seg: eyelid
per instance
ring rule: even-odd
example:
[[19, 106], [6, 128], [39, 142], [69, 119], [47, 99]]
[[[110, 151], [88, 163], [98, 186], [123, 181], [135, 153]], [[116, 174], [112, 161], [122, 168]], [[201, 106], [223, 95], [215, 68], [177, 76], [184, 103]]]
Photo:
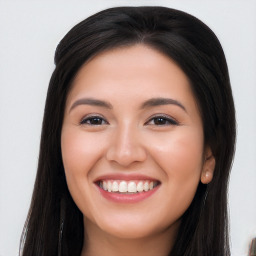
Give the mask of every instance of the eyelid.
[[[155, 114], [149, 118], [148, 119], [145, 123], [145, 125], [153, 125], [160, 126], [175, 125], [179, 125], [179, 122], [174, 118], [168, 115], [164, 114]], [[80, 125], [86, 125], [97, 126], [109, 124], [109, 122], [100, 114], [92, 113], [94, 114], [89, 114], [84, 116], [79, 122]], [[161, 118], [164, 119], [168, 122], [170, 122], [167, 124], [158, 125], [156, 124], [148, 124], [152, 121], [157, 118]], [[88, 124], [84, 122], [91, 119], [95, 118], [97, 118], [102, 120], [104, 122], [101, 124]]]
[[79, 121], [80, 126], [81, 125], [86, 125], [97, 126], [97, 125], [82, 123], [85, 121], [95, 118], [102, 119], [104, 123], [99, 125], [105, 125], [110, 123], [101, 115], [99, 114], [89, 114], [85, 116]]
[[160, 126], [175, 125], [179, 125], [180, 123], [174, 118], [168, 115], [164, 114], [156, 114], [152, 116], [146, 121], [145, 125], [146, 124], [147, 125], [151, 125], [148, 123], [154, 119], [158, 118], [162, 118], [168, 121], [170, 124], [161, 125], [157, 125], [155, 126]]

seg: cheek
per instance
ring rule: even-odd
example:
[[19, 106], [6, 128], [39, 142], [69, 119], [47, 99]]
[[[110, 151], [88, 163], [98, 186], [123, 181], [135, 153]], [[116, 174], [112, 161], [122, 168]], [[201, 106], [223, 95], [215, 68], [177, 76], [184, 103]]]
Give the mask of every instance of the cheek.
[[91, 196], [90, 195], [91, 191], [88, 189], [92, 182], [90, 174], [92, 169], [97, 161], [101, 156], [102, 149], [102, 145], [95, 143], [95, 140], [93, 136], [87, 135], [81, 131], [77, 131], [76, 129], [68, 128], [64, 128], [62, 131], [61, 142], [61, 146], [63, 163], [67, 182], [69, 190], [73, 199], [82, 212], [86, 212], [90, 215], [90, 209], [87, 209], [86, 205], [90, 205]]
[[161, 141], [151, 143], [155, 146], [151, 148], [155, 157], [156, 164], [157, 163], [165, 174], [164, 182], [167, 186], [169, 205], [176, 207], [180, 211], [179, 214], [181, 214], [188, 208], [194, 197], [201, 176], [203, 153], [203, 134], [198, 130], [193, 131], [190, 130], [183, 133], [176, 133]]
[[188, 129], [184, 128], [172, 134], [168, 134], [150, 144], [152, 145], [151, 150], [156, 157], [156, 160], [165, 172], [168, 177], [174, 176], [178, 178], [181, 177], [181, 180], [192, 177], [198, 172], [200, 172], [202, 167], [203, 151], [203, 134], [200, 130], [196, 129]]
[[87, 175], [94, 164], [100, 158], [102, 150], [102, 145], [95, 140], [94, 137], [84, 133], [81, 131], [77, 131], [74, 129], [69, 129], [67, 128], [62, 131], [61, 144], [62, 155], [65, 171], [67, 175], [75, 175], [80, 173], [84, 175]]

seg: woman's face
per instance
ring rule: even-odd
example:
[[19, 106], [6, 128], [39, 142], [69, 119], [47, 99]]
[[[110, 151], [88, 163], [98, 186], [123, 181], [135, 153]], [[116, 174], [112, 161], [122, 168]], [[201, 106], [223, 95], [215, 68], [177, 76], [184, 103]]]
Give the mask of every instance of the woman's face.
[[126, 238], [138, 238], [150, 236], [165, 231], [169, 231], [177, 227], [181, 216], [189, 206], [195, 194], [200, 179], [205, 183], [211, 182], [212, 174], [211, 170], [214, 164], [209, 165], [210, 151], [204, 145], [202, 122], [188, 79], [181, 69], [169, 58], [155, 50], [143, 45], [136, 45], [108, 51], [98, 55], [83, 66], [77, 74], [67, 99], [61, 138], [62, 155], [68, 187], [75, 202], [84, 215], [85, 227], [87, 231], [94, 230], [119, 237]]

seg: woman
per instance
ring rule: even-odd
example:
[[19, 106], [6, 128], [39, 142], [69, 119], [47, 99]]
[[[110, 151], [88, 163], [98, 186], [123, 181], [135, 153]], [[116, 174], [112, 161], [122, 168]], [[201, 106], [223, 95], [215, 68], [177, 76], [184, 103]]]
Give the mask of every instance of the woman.
[[213, 32], [204, 24], [193, 16], [176, 10], [160, 7], [119, 7], [100, 12], [83, 21], [70, 30], [57, 47], [55, 58], [56, 67], [49, 85], [43, 124], [37, 176], [30, 210], [23, 234], [23, 255], [208, 255], [229, 255], [227, 208], [227, 184], [234, 151], [235, 137], [235, 113], [226, 60], [220, 44]]

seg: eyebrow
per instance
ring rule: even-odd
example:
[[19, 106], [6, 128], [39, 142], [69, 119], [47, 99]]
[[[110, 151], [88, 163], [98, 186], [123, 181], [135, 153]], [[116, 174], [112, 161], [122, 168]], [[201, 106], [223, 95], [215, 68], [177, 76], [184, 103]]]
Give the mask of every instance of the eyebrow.
[[170, 104], [175, 105], [181, 108], [186, 112], [187, 112], [186, 108], [178, 101], [170, 98], [153, 98], [148, 100], [142, 104], [141, 109], [147, 108], [150, 107], [158, 106], [163, 105], [168, 105]]
[[[140, 108], [143, 109], [156, 106], [165, 105], [171, 105], [169, 104], [175, 105], [181, 108], [186, 112], [187, 112], [185, 107], [178, 101], [170, 98], [163, 98], [159, 97], [161, 98], [153, 98], [146, 101], [142, 104]], [[89, 105], [101, 107], [109, 109], [113, 109], [113, 106], [108, 102], [102, 100], [91, 98], [83, 98], [74, 102], [71, 107], [69, 111], [69, 112], [76, 107], [80, 105]]]
[[82, 105], [89, 105], [103, 107], [108, 109], [112, 109], [113, 108], [111, 104], [105, 101], [92, 98], [84, 98], [80, 99], [74, 102], [71, 107], [69, 111], [69, 112], [77, 106]]

